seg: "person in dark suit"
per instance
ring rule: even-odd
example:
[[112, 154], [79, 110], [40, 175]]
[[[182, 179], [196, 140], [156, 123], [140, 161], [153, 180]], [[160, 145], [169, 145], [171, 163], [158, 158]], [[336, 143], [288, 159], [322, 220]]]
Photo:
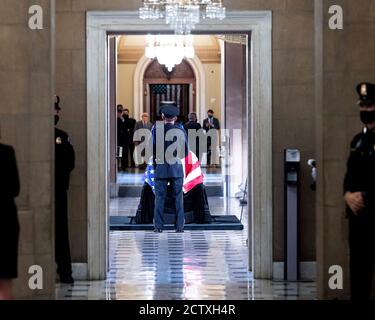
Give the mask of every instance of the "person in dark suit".
[[134, 130], [135, 131], [139, 129], [146, 129], [151, 130], [152, 128], [152, 124], [149, 120], [149, 117], [148, 113], [143, 113], [141, 117], [142, 120], [136, 122]]
[[358, 102], [361, 120], [365, 125], [363, 132], [356, 135], [351, 143], [351, 150], [347, 165], [347, 171], [344, 182], [344, 196], [347, 207], [347, 215], [349, 219], [349, 233], [350, 267], [351, 300], [370, 300], [375, 264], [375, 85], [370, 83], [362, 83], [357, 86], [359, 97]]
[[[70, 179], [70, 175], [75, 166], [75, 152], [67, 133], [55, 127], [55, 256], [57, 267], [57, 272], [60, 278], [60, 282], [71, 284], [75, 282], [72, 276], [71, 258], [70, 251], [68, 225], [68, 205], [67, 194], [69, 187]], [[55, 125], [57, 125], [59, 121], [59, 114], [61, 110], [59, 103], [60, 100], [57, 96], [57, 101], [55, 104]]]
[[[210, 109], [207, 114], [208, 114], [208, 118], [204, 119], [203, 124], [203, 128], [206, 132], [207, 134], [211, 129], [220, 130], [220, 123], [218, 119], [214, 117], [214, 111]], [[207, 165], [211, 166], [212, 152], [212, 147], [216, 147], [217, 146], [212, 146], [212, 139], [209, 135], [207, 138]]]
[[17, 213], [17, 208], [14, 199], [20, 194], [20, 185], [16, 159], [14, 149], [10, 146], [0, 144], [0, 229], [0, 250], [1, 254], [0, 265], [0, 300], [8, 300], [12, 299], [12, 279], [17, 278], [18, 274], [18, 253], [19, 231], [20, 231]]
[[[124, 155], [124, 147], [125, 143], [124, 134], [124, 125], [123, 110], [123, 106], [121, 105], [117, 105], [117, 143], [118, 151], [121, 147], [121, 157], [118, 162], [118, 170], [125, 170], [123, 159]], [[120, 152], [117, 153], [120, 154]]]
[[[152, 127], [152, 123], [150, 122], [149, 121], [149, 114], [147, 113], [143, 113], [141, 117], [142, 120], [138, 121], [135, 125], [134, 132], [136, 134], [137, 130], [144, 129], [148, 130], [151, 132]], [[145, 155], [145, 151], [143, 150], [141, 157], [138, 155], [139, 159], [137, 159], [137, 165], [139, 165], [139, 168], [146, 168], [145, 160], [144, 159]], [[141, 141], [134, 138], [133, 139], [134, 144], [136, 149], [144, 140], [144, 136]], [[136, 156], [138, 153], [135, 153]]]
[[[184, 128], [189, 138], [189, 130], [192, 130], [197, 131], [203, 128], [201, 127], [200, 123], [197, 120], [197, 114], [195, 113], [190, 113], [188, 116], [189, 120], [186, 124], [185, 122]], [[199, 146], [199, 138], [197, 137], [194, 142], [189, 140], [189, 149], [194, 151], [199, 159], [201, 162], [202, 156], [200, 153]]]
[[123, 159], [124, 169], [129, 167], [129, 156], [130, 158], [130, 167], [135, 167], [135, 163], [133, 155], [134, 155], [134, 144], [133, 140], [134, 130], [136, 124], [136, 120], [132, 118], [130, 118], [128, 109], [124, 109], [123, 116], [124, 120], [123, 127], [124, 142]]
[[[175, 231], [179, 233], [184, 231], [183, 187], [184, 175], [183, 167], [180, 159], [182, 159], [187, 155], [188, 151], [187, 138], [184, 130], [181, 126], [174, 124], [180, 111], [175, 104], [163, 104], [160, 110], [164, 123], [157, 122], [156, 127], [153, 128], [153, 153], [155, 192], [154, 231], [159, 233], [163, 231], [164, 222], [163, 217], [168, 184], [170, 184], [171, 195], [175, 199], [176, 219]], [[174, 130], [172, 141], [166, 137], [170, 130]]]

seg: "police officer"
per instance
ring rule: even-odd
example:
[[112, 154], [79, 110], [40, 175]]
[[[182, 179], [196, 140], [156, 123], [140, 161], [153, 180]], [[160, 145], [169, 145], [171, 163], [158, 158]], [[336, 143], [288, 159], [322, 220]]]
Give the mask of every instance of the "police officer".
[[184, 221], [183, 192], [184, 170], [180, 159], [184, 158], [188, 151], [187, 138], [183, 127], [175, 124], [180, 111], [175, 103], [164, 103], [161, 107], [160, 111], [163, 121], [158, 121], [153, 129], [153, 146], [154, 168], [155, 198], [154, 221], [154, 232], [162, 232], [164, 224], [163, 215], [168, 183], [170, 186], [175, 200], [176, 218], [175, 228], [178, 233], [184, 232]]
[[[59, 275], [61, 283], [67, 283], [71, 284], [75, 282], [72, 276], [71, 260], [69, 240], [68, 223], [68, 215], [67, 192], [69, 187], [70, 175], [75, 166], [75, 153], [67, 133], [55, 127], [55, 256], [57, 267], [57, 272]], [[59, 114], [61, 110], [60, 105], [59, 107], [60, 98], [56, 95], [55, 110], [55, 126], [59, 121]]]
[[375, 85], [370, 83], [362, 83], [357, 86], [359, 97], [358, 102], [361, 120], [365, 125], [363, 132], [355, 136], [351, 144], [351, 151], [347, 165], [347, 171], [344, 183], [345, 200], [347, 207], [347, 212], [349, 220], [350, 275], [351, 279], [351, 299], [356, 300], [366, 300], [370, 299], [375, 261]]

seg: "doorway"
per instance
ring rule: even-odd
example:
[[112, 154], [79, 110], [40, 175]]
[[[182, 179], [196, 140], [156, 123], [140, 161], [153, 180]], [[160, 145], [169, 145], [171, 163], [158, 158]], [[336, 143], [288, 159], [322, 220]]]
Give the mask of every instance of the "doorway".
[[195, 99], [194, 95], [196, 84], [194, 72], [188, 61], [183, 60], [182, 63], [174, 67], [170, 73], [166, 68], [159, 64], [157, 59], [154, 59], [148, 66], [144, 74], [143, 83], [144, 91], [146, 94], [146, 99], [144, 100], [143, 111], [149, 113], [151, 122], [152, 123], [160, 119], [159, 112], [159, 107], [162, 101], [175, 101], [180, 111], [180, 120], [183, 124], [187, 121], [189, 112], [195, 112]]
[[[271, 29], [272, 21], [270, 12], [235, 12], [228, 14], [227, 18], [219, 24], [204, 22], [199, 28], [198, 32], [203, 32], [208, 29], [220, 33], [229, 33], [243, 32], [251, 34], [251, 50], [247, 50], [248, 79], [247, 93], [249, 97], [247, 104], [247, 116], [249, 143], [249, 161], [248, 172], [249, 190], [248, 201], [251, 214], [249, 221], [249, 268], [253, 270], [254, 277], [268, 279], [272, 278], [272, 125], [269, 115], [272, 111], [272, 96], [271, 85], [272, 81], [271, 62]], [[102, 279], [106, 278], [108, 250], [108, 221], [107, 216], [109, 195], [107, 182], [109, 173], [107, 167], [108, 151], [107, 147], [108, 137], [108, 113], [107, 108], [103, 108], [108, 102], [108, 80], [106, 76], [108, 72], [107, 48], [106, 41], [108, 34], [120, 32], [124, 33], [157, 31], [166, 32], [168, 27], [162, 24], [156, 26], [139, 20], [136, 12], [89, 12], [87, 22], [88, 33], [87, 54], [87, 76], [88, 80], [87, 97], [87, 103], [90, 109], [88, 113], [88, 175], [88, 218], [89, 222], [88, 239], [88, 271], [90, 279]]]

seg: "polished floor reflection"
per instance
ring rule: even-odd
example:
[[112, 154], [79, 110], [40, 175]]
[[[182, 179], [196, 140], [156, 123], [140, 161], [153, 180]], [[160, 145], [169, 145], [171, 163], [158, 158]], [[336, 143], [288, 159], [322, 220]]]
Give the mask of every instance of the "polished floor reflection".
[[188, 299], [201, 300], [209, 299], [218, 300], [230, 299], [237, 300], [260, 299], [316, 299], [316, 288], [314, 283], [289, 283], [265, 281], [254, 281], [250, 272], [247, 271], [247, 261], [246, 254], [247, 248], [246, 233], [242, 231], [189, 231], [182, 234], [177, 234], [171, 231], [160, 234], [144, 231], [125, 232], [121, 231], [116, 231], [110, 233], [111, 251], [111, 266], [107, 281], [91, 282], [78, 282], [73, 286], [58, 285], [57, 294], [58, 299], [118, 299], [135, 300], [142, 299], [149, 300], [153, 299], [162, 300]]
[[[57, 285], [56, 295], [58, 299], [119, 299], [134, 300], [143, 299], [148, 300], [153, 299], [162, 300], [185, 299], [204, 300], [208, 299], [219, 300], [229, 299], [240, 300], [304, 299], [308, 300], [316, 298], [316, 286], [314, 282], [291, 283], [253, 280], [252, 275], [248, 270], [247, 251], [247, 213], [245, 212], [243, 222], [246, 228], [241, 231], [187, 231], [183, 234], [177, 234], [170, 230], [159, 235], [149, 231], [116, 231], [110, 232], [110, 268], [107, 281], [88, 282], [84, 281], [78, 282], [73, 286]], [[223, 197], [214, 197], [209, 199], [211, 210], [214, 214], [223, 214], [228, 207], [232, 214], [241, 215], [241, 208], [237, 199], [230, 199], [226, 205]], [[111, 200], [111, 214], [132, 214], [139, 199], [135, 198], [124, 198]]]

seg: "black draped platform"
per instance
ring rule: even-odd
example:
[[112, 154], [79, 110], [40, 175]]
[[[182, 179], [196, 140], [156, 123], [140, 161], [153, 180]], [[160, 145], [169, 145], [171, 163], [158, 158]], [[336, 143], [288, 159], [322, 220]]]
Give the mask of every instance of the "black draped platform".
[[[204, 184], [199, 184], [184, 195], [185, 227], [186, 230], [242, 230], [243, 226], [236, 216], [223, 215], [217, 216], [211, 216], [209, 208], [206, 190]], [[153, 225], [154, 207], [155, 197], [151, 187], [146, 183], [142, 186], [141, 199], [135, 217], [125, 216], [110, 216], [110, 230], [153, 230]], [[175, 213], [174, 198], [171, 196], [172, 192], [168, 192], [165, 204], [164, 216], [165, 230], [174, 229], [175, 219]]]

